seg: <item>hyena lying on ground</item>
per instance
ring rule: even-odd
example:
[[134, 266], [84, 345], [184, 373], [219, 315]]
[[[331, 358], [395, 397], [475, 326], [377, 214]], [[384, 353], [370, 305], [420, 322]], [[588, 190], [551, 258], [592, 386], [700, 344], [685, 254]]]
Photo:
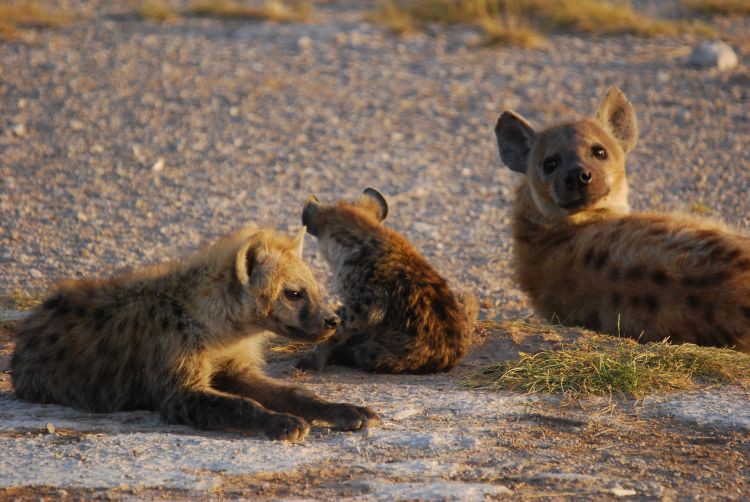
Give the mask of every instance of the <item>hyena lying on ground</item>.
[[561, 124], [537, 133], [521, 116], [505, 111], [495, 126], [501, 159], [509, 168], [526, 175], [517, 193], [514, 218], [515, 264], [518, 281], [540, 313], [568, 325], [581, 325], [596, 330], [652, 341], [670, 337], [672, 341], [717, 346], [734, 346], [741, 351], [750, 352], [750, 239], [730, 231], [720, 223], [685, 216], [648, 213], [629, 214], [624, 155], [635, 147], [638, 134], [635, 114], [627, 98], [616, 88], [611, 88], [599, 107], [596, 118]]
[[168, 422], [188, 424], [201, 429], [231, 429], [261, 433], [273, 439], [299, 440], [308, 433], [310, 420], [318, 419], [348, 430], [363, 428], [377, 421], [377, 415], [368, 408], [325, 401], [309, 392], [271, 379], [262, 373], [262, 347], [271, 331], [295, 340], [315, 342], [332, 335], [340, 319], [322, 304], [317, 284], [301, 255], [304, 228], [294, 241], [270, 231], [246, 227], [187, 259], [100, 281], [73, 281], [64, 283], [20, 327], [12, 363], [12, 377], [18, 397], [32, 401], [57, 403], [95, 412], [135, 409], [157, 409]]
[[309, 232], [318, 238], [322, 252], [334, 271], [336, 286], [344, 304], [338, 312], [342, 323], [334, 336], [297, 365], [303, 369], [321, 369], [328, 363], [359, 367], [374, 372], [401, 373], [426, 373], [448, 371], [455, 366], [468, 349], [473, 325], [479, 308], [474, 297], [467, 294], [460, 298], [451, 291], [447, 283], [404, 237], [383, 225], [388, 209], [385, 199], [374, 189], [369, 188], [352, 204], [341, 201], [334, 205], [323, 205], [312, 195], [304, 207], [302, 219]]

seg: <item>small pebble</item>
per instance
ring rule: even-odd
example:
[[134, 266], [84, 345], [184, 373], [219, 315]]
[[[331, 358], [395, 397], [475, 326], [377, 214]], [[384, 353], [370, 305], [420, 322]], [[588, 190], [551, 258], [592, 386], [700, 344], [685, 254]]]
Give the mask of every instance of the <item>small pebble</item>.
[[689, 60], [689, 65], [699, 68], [716, 68], [720, 70], [728, 70], [738, 66], [738, 57], [732, 48], [724, 42], [718, 41], [702, 41], [694, 48]]

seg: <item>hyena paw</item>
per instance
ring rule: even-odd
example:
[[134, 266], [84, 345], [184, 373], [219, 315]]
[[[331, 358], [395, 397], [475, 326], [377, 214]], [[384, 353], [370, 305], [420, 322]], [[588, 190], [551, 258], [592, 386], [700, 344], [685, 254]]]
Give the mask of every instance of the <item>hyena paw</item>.
[[381, 421], [376, 412], [369, 408], [345, 403], [333, 404], [334, 409], [331, 415], [331, 421], [335, 427], [344, 430], [357, 430], [376, 425]]
[[321, 372], [325, 367], [325, 360], [320, 355], [315, 352], [313, 352], [302, 357], [295, 365], [296, 368], [305, 371], [314, 371]]
[[289, 414], [283, 413], [279, 413], [271, 416], [264, 430], [265, 435], [270, 439], [275, 440], [298, 441], [304, 439], [307, 435], [310, 429], [310, 425], [302, 418]]

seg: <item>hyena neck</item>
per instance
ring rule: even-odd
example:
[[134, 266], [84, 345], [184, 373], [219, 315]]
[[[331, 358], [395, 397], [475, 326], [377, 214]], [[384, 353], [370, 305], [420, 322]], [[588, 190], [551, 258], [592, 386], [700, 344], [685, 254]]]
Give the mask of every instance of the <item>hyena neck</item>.
[[538, 208], [530, 188], [527, 183], [523, 183], [517, 190], [514, 208], [516, 225], [520, 224], [535, 228], [539, 231], [545, 233], [567, 232], [578, 226], [592, 222], [621, 217], [627, 215], [629, 210], [627, 203], [614, 205], [606, 204], [599, 204], [573, 214], [565, 215], [549, 215]]

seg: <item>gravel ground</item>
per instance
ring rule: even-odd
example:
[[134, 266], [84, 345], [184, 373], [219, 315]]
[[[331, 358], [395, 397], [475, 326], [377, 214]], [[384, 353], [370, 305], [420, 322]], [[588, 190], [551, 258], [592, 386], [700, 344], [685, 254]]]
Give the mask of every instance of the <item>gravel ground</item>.
[[[390, 198], [389, 224], [406, 234], [453, 284], [476, 292], [482, 304], [481, 318], [502, 319], [528, 314], [528, 304], [511, 279], [509, 207], [516, 179], [500, 165], [492, 129], [499, 113], [509, 107], [527, 116], [536, 126], [594, 111], [607, 86], [618, 85], [632, 101], [639, 116], [641, 140], [630, 160], [631, 202], [635, 209], [690, 210], [698, 207], [750, 233], [750, 18], [716, 20], [723, 38], [736, 49], [742, 65], [730, 72], [692, 70], [685, 64], [694, 40], [690, 37], [643, 39], [555, 35], [545, 50], [466, 47], [478, 38], [471, 28], [432, 29], [431, 33], [398, 39], [382, 28], [362, 21], [366, 3], [333, 2], [317, 5], [311, 22], [288, 25], [184, 18], [165, 25], [141, 20], [122, 2], [54, 1], [80, 10], [86, 17], [66, 28], [32, 32], [26, 42], [0, 43], [0, 296], [29, 295], [64, 277], [99, 276], [192, 251], [198, 244], [250, 222], [295, 231], [305, 197], [315, 192], [322, 200], [356, 196], [365, 187], [374, 186]], [[622, 446], [610, 466], [590, 442], [583, 450], [591, 457], [555, 456], [556, 440], [544, 442], [548, 429], [536, 420], [519, 419], [528, 436], [540, 435], [528, 450], [503, 435], [512, 434], [527, 397], [489, 396], [458, 389], [454, 377], [367, 377], [344, 371], [309, 378], [323, 394], [356, 396], [382, 410], [387, 419], [382, 429], [361, 440], [346, 435], [312, 435], [313, 451], [332, 459], [328, 475], [315, 475], [304, 461], [292, 468], [308, 491], [283, 488], [289, 480], [225, 467], [219, 462], [225, 493], [242, 493], [243, 482], [269, 497], [406, 493], [405, 497], [502, 496], [506, 487], [528, 494], [605, 493], [622, 460], [629, 476], [670, 458], [674, 465], [637, 490], [638, 495], [711, 493], [712, 487], [727, 498], [748, 494], [748, 441], [742, 438], [743, 422], [722, 425], [699, 443], [710, 467], [703, 475], [687, 467], [694, 452], [691, 445], [705, 435], [705, 424], [683, 431], [679, 405], [653, 418], [637, 418], [630, 412], [616, 418], [622, 443], [613, 435], [605, 449]], [[385, 473], [374, 466], [389, 462], [419, 462], [418, 447], [405, 446], [401, 456], [390, 456], [388, 445], [414, 434], [431, 434], [432, 414], [421, 411], [404, 420], [393, 418], [402, 406], [395, 397], [409, 399], [419, 386], [419, 407], [433, 399], [456, 401], [459, 412], [440, 404], [435, 415], [446, 423], [460, 416], [477, 431], [465, 434], [482, 444], [450, 465], [475, 470], [471, 476], [414, 465], [409, 477]], [[55, 452], [20, 423], [0, 435], [34, 457]], [[335, 492], [342, 477], [336, 451], [370, 474], [352, 491]], [[597, 438], [606, 425], [551, 426], [550, 438]], [[145, 483], [143, 488], [165, 496], [201, 493], [207, 485]], [[528, 467], [555, 457], [557, 464], [578, 466], [565, 482]], [[99, 485], [67, 479], [49, 487], [72, 486], [76, 491], [117, 486], [108, 478], [96, 478]], [[634, 444], [651, 444], [649, 430], [671, 445], [639, 458]], [[312, 238], [308, 241], [308, 257], [323, 280], [329, 275]], [[173, 436], [156, 425], [143, 426], [168, 452]], [[726, 397], [725, 405], [749, 402], [745, 390], [729, 389], [714, 393]], [[0, 413], [21, 413], [9, 394], [0, 403]], [[675, 2], [638, 2], [659, 11]], [[461, 450], [438, 430], [435, 441]], [[537, 402], [556, 417], [558, 407], [543, 400]], [[5, 487], [19, 486], [0, 468]], [[100, 437], [82, 424], [69, 429]], [[547, 481], [524, 481], [522, 476], [543, 475]], [[212, 436], [178, 435], [212, 443]], [[610, 480], [591, 485], [585, 476]]]

